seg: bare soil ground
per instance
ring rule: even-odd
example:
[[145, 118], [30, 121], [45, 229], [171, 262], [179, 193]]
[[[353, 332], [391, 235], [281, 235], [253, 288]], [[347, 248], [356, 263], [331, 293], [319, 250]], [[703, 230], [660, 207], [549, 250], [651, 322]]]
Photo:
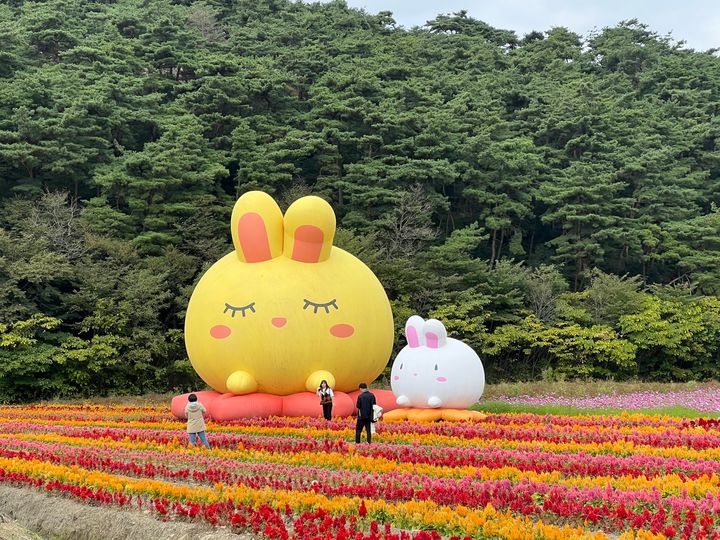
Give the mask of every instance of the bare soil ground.
[[15, 521], [4, 515], [0, 514], [0, 540], [43, 540], [43, 537], [38, 535], [27, 529], [21, 526]]
[[62, 497], [46, 495], [38, 491], [7, 486], [0, 486], [0, 540], [39, 540], [43, 539], [92, 540], [252, 540], [253, 535], [238, 535], [222, 527], [213, 528], [207, 525], [177, 522], [163, 522], [136, 510], [125, 510], [88, 505]]

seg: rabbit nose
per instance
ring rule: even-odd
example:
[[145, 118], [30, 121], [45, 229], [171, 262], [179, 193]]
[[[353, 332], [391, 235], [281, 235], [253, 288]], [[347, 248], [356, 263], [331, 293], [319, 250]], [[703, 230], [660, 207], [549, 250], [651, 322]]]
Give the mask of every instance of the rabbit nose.
[[282, 327], [286, 324], [287, 320], [286, 318], [282, 317], [273, 317], [271, 321], [274, 326], [278, 328]]
[[417, 373], [412, 374], [415, 376], [416, 376], [419, 374]]

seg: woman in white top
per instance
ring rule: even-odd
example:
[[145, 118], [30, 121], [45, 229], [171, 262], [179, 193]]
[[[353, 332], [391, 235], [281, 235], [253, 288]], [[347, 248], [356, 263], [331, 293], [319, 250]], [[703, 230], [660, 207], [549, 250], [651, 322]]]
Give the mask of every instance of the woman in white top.
[[323, 415], [326, 420], [331, 420], [331, 415], [333, 403], [333, 399], [334, 395], [333, 391], [328, 385], [326, 380], [322, 380], [316, 394], [320, 397], [320, 403], [323, 409]]

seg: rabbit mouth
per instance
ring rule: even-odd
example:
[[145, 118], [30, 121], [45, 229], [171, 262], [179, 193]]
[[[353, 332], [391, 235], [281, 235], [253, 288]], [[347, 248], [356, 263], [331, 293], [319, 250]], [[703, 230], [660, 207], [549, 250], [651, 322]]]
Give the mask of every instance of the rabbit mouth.
[[287, 322], [287, 319], [283, 317], [273, 317], [271, 321], [273, 325], [274, 326], [278, 328], [284, 327]]

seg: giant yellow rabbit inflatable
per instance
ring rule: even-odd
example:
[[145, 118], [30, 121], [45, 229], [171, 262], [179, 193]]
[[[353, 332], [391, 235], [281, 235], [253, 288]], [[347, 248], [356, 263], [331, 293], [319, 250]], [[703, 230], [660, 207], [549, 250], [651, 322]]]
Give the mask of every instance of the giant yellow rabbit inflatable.
[[393, 325], [391, 309], [383, 287], [370, 269], [354, 256], [332, 245], [336, 224], [334, 212], [328, 203], [315, 196], [304, 197], [291, 204], [284, 216], [272, 196], [253, 190], [240, 197], [232, 211], [231, 228], [235, 250], [218, 261], [202, 276], [193, 293], [188, 307], [185, 328], [186, 347], [193, 367], [206, 383], [218, 392], [242, 395], [254, 393], [281, 396], [306, 391], [315, 392], [323, 379], [336, 390], [347, 392], [357, 389], [359, 383], [373, 381], [387, 365], [393, 342]]

